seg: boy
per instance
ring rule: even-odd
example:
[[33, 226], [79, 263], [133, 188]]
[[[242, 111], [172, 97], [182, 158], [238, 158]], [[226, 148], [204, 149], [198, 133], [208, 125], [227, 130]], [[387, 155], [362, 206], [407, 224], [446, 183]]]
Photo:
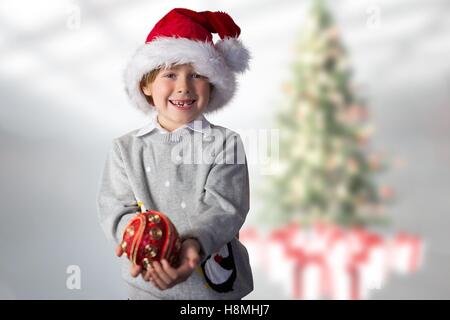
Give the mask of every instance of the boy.
[[[127, 94], [138, 108], [147, 113], [153, 113], [152, 121], [146, 126], [115, 139], [105, 165], [98, 197], [99, 220], [108, 238], [114, 240], [117, 245], [116, 254], [120, 257], [123, 253], [120, 243], [125, 225], [136, 212], [145, 208], [162, 212], [172, 220], [182, 238], [181, 265], [175, 268], [170, 266], [167, 261], [155, 262], [145, 270], [124, 259], [123, 275], [130, 288], [130, 298], [141, 299], [240, 299], [253, 290], [252, 274], [246, 249], [238, 240], [238, 234], [249, 210], [249, 186], [247, 162], [241, 139], [235, 132], [208, 122], [202, 114], [218, 110], [230, 101], [236, 89], [235, 73], [245, 71], [248, 67], [249, 54], [238, 39], [241, 30], [225, 12], [197, 12], [186, 9], [173, 9], [158, 22], [148, 36], [145, 45], [138, 49], [125, 72], [125, 82]], [[221, 39], [214, 45], [211, 33], [218, 33]]]

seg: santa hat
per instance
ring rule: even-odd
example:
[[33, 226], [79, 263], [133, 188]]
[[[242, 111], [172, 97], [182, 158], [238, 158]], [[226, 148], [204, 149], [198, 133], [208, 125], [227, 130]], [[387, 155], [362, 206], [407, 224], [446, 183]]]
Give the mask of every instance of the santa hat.
[[[153, 109], [142, 92], [140, 86], [141, 79], [147, 73], [158, 68], [182, 64], [192, 64], [198, 73], [207, 77], [214, 87], [210, 97], [210, 101], [205, 112], [208, 113], [220, 109], [230, 101], [236, 91], [236, 73], [242, 73], [247, 69], [250, 56], [248, 51], [238, 38], [240, 34], [240, 29], [229, 15], [223, 12], [214, 12], [208, 11], [198, 12], [181, 8], [177, 8], [172, 10], [161, 19], [153, 28], [147, 38], [145, 44], [139, 47], [126, 68], [124, 76], [126, 91], [132, 102], [139, 109], [147, 113]], [[220, 39], [214, 45], [211, 33], [218, 33]]]

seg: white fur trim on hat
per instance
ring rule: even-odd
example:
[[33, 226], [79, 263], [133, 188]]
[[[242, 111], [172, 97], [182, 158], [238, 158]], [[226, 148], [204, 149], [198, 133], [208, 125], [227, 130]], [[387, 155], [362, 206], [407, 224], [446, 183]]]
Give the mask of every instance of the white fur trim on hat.
[[216, 49], [221, 52], [222, 55], [225, 59], [227, 64], [232, 71], [242, 73], [246, 71], [249, 67], [250, 54], [248, 50], [245, 48], [240, 40], [236, 38], [228, 37], [218, 41], [215, 45]]
[[[151, 112], [153, 108], [147, 101], [140, 88], [140, 82], [144, 74], [161, 67], [170, 67], [171, 65], [192, 64], [198, 73], [207, 77], [214, 86], [213, 92], [211, 94], [209, 103], [205, 113], [209, 113], [218, 110], [227, 104], [233, 97], [237, 86], [235, 74], [236, 71], [243, 72], [248, 66], [248, 52], [237, 39], [230, 38], [218, 41], [218, 48], [211, 43], [191, 40], [185, 38], [165, 37], [160, 37], [140, 47], [135, 53], [126, 68], [124, 73], [125, 89], [133, 104], [145, 113]], [[241, 58], [247, 59], [247, 63], [238, 63]], [[241, 51], [237, 50], [233, 53], [232, 51], [241, 45]]]

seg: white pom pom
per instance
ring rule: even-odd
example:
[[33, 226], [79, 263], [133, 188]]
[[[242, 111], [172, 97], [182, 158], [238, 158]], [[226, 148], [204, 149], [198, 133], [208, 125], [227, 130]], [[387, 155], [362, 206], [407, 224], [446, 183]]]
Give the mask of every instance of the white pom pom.
[[245, 48], [240, 40], [236, 38], [232, 38], [228, 37], [218, 41], [215, 45], [216, 49], [221, 53], [230, 69], [235, 72], [239, 72], [242, 73], [249, 68], [250, 52]]

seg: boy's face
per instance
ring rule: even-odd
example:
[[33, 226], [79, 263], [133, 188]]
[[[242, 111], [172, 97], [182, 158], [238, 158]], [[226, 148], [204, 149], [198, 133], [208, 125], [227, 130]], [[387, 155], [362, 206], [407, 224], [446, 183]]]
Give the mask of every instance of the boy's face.
[[197, 73], [192, 66], [188, 64], [174, 66], [168, 69], [161, 69], [153, 82], [147, 84], [142, 87], [144, 94], [151, 96], [158, 113], [158, 121], [163, 128], [172, 131], [183, 125], [192, 121], [204, 111], [209, 101], [210, 95], [210, 84], [207, 78]]

